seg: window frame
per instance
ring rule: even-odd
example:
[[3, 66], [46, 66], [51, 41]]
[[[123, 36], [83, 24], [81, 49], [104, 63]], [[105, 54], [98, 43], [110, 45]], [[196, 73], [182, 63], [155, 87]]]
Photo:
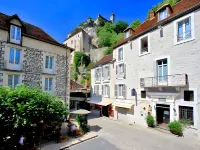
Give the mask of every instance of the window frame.
[[[147, 98], [147, 95], [145, 90], [141, 90], [141, 99], [145, 99]], [[143, 92], [145, 92], [145, 98], [144, 98], [142, 94], [144, 94]]]
[[106, 84], [104, 85], [103, 86], [103, 96], [105, 97], [109, 97], [109, 90], [110, 86]]
[[[22, 28], [19, 26], [12, 24], [10, 26], [10, 42], [13, 43], [20, 45], [22, 40]], [[18, 33], [17, 35], [18, 31], [16, 30], [20, 29], [20, 39], [19, 40], [17, 39]], [[14, 34], [14, 38], [11, 36], [13, 36], [12, 32], [13, 34], [12, 30], [14, 26], [15, 29]]]
[[[48, 92], [53, 95], [54, 93], [54, 78], [52, 77], [44, 77], [44, 91]], [[50, 86], [49, 85], [50, 81], [49, 83], [50, 79], [52, 79], [52, 90], [50, 92], [49, 88]], [[48, 84], [47, 88], [48, 87], [46, 91], [46, 83], [45, 85], [46, 79], [48, 79]]]
[[[194, 40], [195, 40], [195, 29], [194, 25], [195, 27], [194, 18], [194, 12], [191, 13], [180, 18], [174, 21], [174, 45], [178, 45], [184, 43]], [[179, 23], [187, 19], [188, 18], [190, 18], [191, 24], [191, 38], [182, 40], [180, 41], [177, 40], [178, 32], [178, 23]]]
[[180, 111], [181, 113], [180, 109], [181, 107], [185, 107], [192, 108], [192, 122], [194, 123], [190, 125], [193, 126], [195, 125], [195, 111], [194, 113], [195, 109], [193, 106], [190, 106], [180, 105], [178, 106], [178, 110], [179, 116], [178, 114], [179, 120], [183, 119], [180, 117], [181, 115]]
[[[159, 12], [159, 19], [157, 20], [161, 21], [167, 18], [169, 14], [168, 15], [168, 11], [167, 7], [163, 9]], [[163, 16], [162, 20], [160, 17], [162, 12], [166, 12], [166, 16]]]
[[[9, 76], [12, 76], [12, 84], [11, 88], [14, 88], [19, 84], [21, 84], [21, 75], [17, 74], [8, 74], [7, 77], [7, 85], [10, 86], [9, 83], [8, 79], [9, 81]], [[15, 81], [14, 77], [16, 76], [20, 77], [18, 79], [18, 84], [17, 83], [14, 87], [14, 79]]]
[[129, 30], [125, 32], [125, 39], [129, 38], [130, 36], [130, 31]]
[[[107, 65], [102, 66], [102, 71], [103, 73], [102, 72], [103, 77], [102, 77], [104, 82], [108, 82], [110, 79], [110, 65], [109, 64]], [[107, 68], [107, 69], [106, 70], [106, 68]]]
[[[119, 62], [125, 61], [124, 60], [124, 47], [121, 47], [117, 49], [118, 58], [117, 56], [118, 63]], [[122, 50], [122, 59], [119, 59], [120, 57], [119, 58], [120, 54], [119, 56], [120, 52], [118, 51]]]
[[[22, 50], [17, 48], [11, 47], [9, 49], [8, 59], [8, 63], [11, 65], [16, 65], [20, 65], [22, 60]], [[14, 62], [12, 63], [11, 64], [10, 57], [11, 52], [10, 54], [11, 50], [12, 48], [14, 51], [14, 57], [13, 55], [14, 59]], [[16, 61], [16, 57], [17, 49], [20, 53], [19, 58], [19, 63], [17, 64]]]
[[[198, 95], [197, 97], [198, 93], [197, 95], [197, 89], [195, 88], [185, 88], [181, 89], [181, 103], [184, 104], [194, 105], [198, 104]], [[193, 91], [194, 99], [194, 101], [185, 101], [184, 98], [184, 91]]]
[[[150, 37], [150, 33], [149, 33], [145, 35], [140, 37], [139, 40], [139, 56], [141, 56], [146, 55], [151, 53], [151, 46]], [[147, 36], [148, 46], [148, 52], [141, 53], [142, 45], [141, 46], [142, 42], [141, 44], [142, 39], [146, 38]]]
[[[101, 82], [102, 76], [102, 67], [99, 67], [95, 68], [95, 82]], [[97, 78], [97, 73], [99, 76], [98, 77], [100, 78]], [[98, 74], [97, 72], [98, 69]]]

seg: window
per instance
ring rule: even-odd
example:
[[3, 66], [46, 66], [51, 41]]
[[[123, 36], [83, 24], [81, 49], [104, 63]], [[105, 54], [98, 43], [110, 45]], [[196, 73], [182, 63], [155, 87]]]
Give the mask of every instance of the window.
[[8, 75], [8, 86], [12, 87], [12, 88], [16, 87], [17, 83], [18, 85], [20, 81], [19, 82], [20, 76], [18, 75]]
[[15, 64], [19, 65], [20, 63], [20, 61], [21, 51], [17, 49], [11, 48], [9, 54], [9, 63], [11, 64]]
[[124, 78], [125, 76], [125, 64], [123, 63], [116, 66], [116, 74], [118, 78]]
[[166, 82], [168, 78], [168, 64], [167, 59], [161, 59], [163, 60], [158, 60], [157, 63], [157, 73], [159, 83], [160, 82], [164, 82], [162, 81]]
[[95, 70], [95, 77], [96, 81], [101, 81], [101, 70], [102, 69], [98, 68], [96, 69]]
[[184, 101], [194, 101], [194, 91], [184, 91]]
[[100, 92], [99, 91], [99, 85], [94, 85], [94, 95], [97, 95], [98, 96]]
[[104, 80], [109, 80], [110, 78], [110, 70], [109, 66], [105, 66], [103, 69], [103, 76]]
[[53, 69], [53, 65], [54, 59], [52, 56], [46, 56], [45, 64], [45, 68], [48, 69]]
[[189, 39], [192, 37], [191, 26], [191, 18], [189, 18], [191, 17], [187, 18], [182, 21], [178, 22], [177, 29], [178, 27], [177, 32], [177, 42], [178, 42]]
[[167, 18], [168, 14], [167, 13], [167, 9], [163, 9], [165, 10], [160, 11], [159, 15], [159, 19], [160, 21], [166, 18]]
[[103, 94], [104, 96], [108, 97], [109, 95], [109, 86], [107, 85], [102, 86], [103, 90], [102, 88]]
[[179, 120], [186, 120], [191, 121], [191, 124], [193, 124], [193, 107], [181, 106], [179, 106]]
[[118, 51], [118, 61], [122, 61], [123, 59], [123, 48], [120, 48]]
[[160, 31], [160, 36], [162, 39], [163, 35], [163, 28], [161, 28]]
[[148, 53], [149, 51], [149, 49], [148, 44], [149, 46], [148, 41], [148, 36], [141, 39], [141, 45], [140, 54]]
[[146, 98], [146, 91], [141, 91], [141, 98]]
[[10, 32], [11, 30], [10, 35], [11, 39], [10, 37], [11, 42], [13, 42], [17, 44], [20, 44], [21, 40], [21, 28], [13, 25], [11, 25], [11, 27]]
[[47, 91], [51, 93], [52, 95], [53, 91], [53, 78], [45, 78], [45, 91]]
[[128, 31], [126, 32], [125, 33], [125, 38], [131, 37], [130, 36], [130, 32]]
[[132, 49], [132, 42], [130, 42], [130, 49]]
[[115, 96], [119, 98], [125, 98], [126, 92], [126, 86], [123, 84], [117, 84], [119, 85], [115, 85]]

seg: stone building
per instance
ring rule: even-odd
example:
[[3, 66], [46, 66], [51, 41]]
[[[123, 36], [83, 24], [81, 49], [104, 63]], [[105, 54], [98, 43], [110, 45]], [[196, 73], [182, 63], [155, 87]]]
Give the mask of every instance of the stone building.
[[14, 87], [18, 84], [22, 83], [29, 86], [34, 87], [38, 87], [55, 95], [62, 98], [66, 103], [69, 99], [69, 83], [70, 79], [69, 74], [69, 60], [72, 49], [64, 45], [59, 43], [46, 33], [40, 28], [30, 24], [22, 21], [17, 15], [9, 16], [0, 12], [0, 75], [1, 79], [0, 81], [0, 85]]

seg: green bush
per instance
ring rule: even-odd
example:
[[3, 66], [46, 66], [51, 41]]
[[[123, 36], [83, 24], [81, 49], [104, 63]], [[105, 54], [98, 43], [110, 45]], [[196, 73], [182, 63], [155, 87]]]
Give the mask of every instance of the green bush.
[[154, 127], [154, 119], [152, 115], [148, 115], [146, 118], [147, 125], [150, 127]]
[[108, 47], [104, 52], [104, 55], [112, 54], [113, 50], [113, 48], [112, 47]]
[[[11, 143], [10, 145], [5, 141], [6, 137], [10, 137], [11, 140], [18, 142], [20, 137], [23, 135], [25, 135], [27, 139], [25, 144], [33, 142], [31, 139], [33, 131], [32, 126], [34, 123], [38, 127], [39, 124], [47, 124], [52, 127], [52, 131], [57, 126], [59, 126], [63, 119], [63, 115], [67, 115], [67, 110], [66, 106], [62, 102], [62, 101], [54, 96], [50, 95], [49, 93], [43, 92], [38, 88], [31, 88], [24, 85], [18, 85], [16, 88], [12, 89], [9, 87], [0, 87], [0, 144], [0, 149], [13, 149], [18, 143]], [[41, 132], [36, 134], [42, 134]]]
[[89, 132], [89, 128], [87, 118], [80, 115], [77, 115], [76, 118], [77, 123], [78, 121], [79, 126], [83, 131], [85, 133]]
[[78, 74], [79, 73], [75, 72], [73, 74], [73, 80], [77, 81], [78, 79]]
[[174, 134], [178, 135], [182, 135], [183, 129], [182, 130], [182, 125], [180, 121], [172, 121], [174, 122], [170, 122], [168, 125], [168, 127], [171, 133], [172, 132]]

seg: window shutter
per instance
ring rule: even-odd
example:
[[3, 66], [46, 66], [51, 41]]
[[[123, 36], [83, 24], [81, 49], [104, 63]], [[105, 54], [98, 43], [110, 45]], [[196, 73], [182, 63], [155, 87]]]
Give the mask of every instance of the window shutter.
[[101, 93], [103, 97], [104, 94], [104, 86], [102, 84]]
[[108, 71], [107, 75], [108, 73], [108, 77], [107, 77], [109, 81], [110, 79], [110, 66], [109, 64], [108, 68], [107, 72]]
[[118, 65], [116, 65], [116, 76], [118, 79]]
[[115, 97], [118, 97], [118, 89], [116, 84], [115, 87]]
[[126, 77], [126, 65], [124, 63], [123, 65], [124, 77], [125, 79]]
[[100, 70], [102, 70], [101, 74], [102, 76], [102, 80], [104, 80], [105, 72], [104, 74], [105, 70], [103, 66], [102, 69]]
[[110, 97], [110, 86], [108, 86], [107, 88], [108, 92], [107, 90], [108, 94], [108, 97]]
[[126, 98], [126, 85], [123, 85], [123, 98]]

